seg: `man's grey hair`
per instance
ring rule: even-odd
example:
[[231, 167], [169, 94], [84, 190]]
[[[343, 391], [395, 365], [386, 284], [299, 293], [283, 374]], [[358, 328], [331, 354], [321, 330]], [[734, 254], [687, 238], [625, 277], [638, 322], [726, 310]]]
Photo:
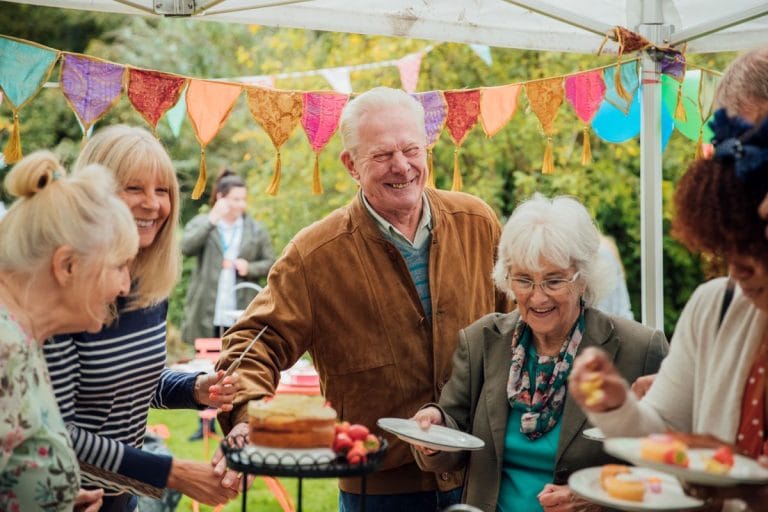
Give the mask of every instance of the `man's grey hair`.
[[559, 196], [551, 199], [537, 193], [516, 208], [505, 225], [499, 243], [497, 262], [493, 271], [493, 278], [497, 287], [511, 297], [515, 297], [509, 282], [509, 270], [511, 265], [533, 272], [541, 271], [541, 261], [547, 261], [563, 269], [574, 267], [579, 273], [579, 279], [585, 283], [585, 291], [583, 296], [586, 306], [593, 306], [615, 285], [615, 274], [611, 272], [609, 263], [598, 256], [600, 241], [599, 232], [591, 216], [583, 205], [573, 197]]
[[396, 89], [385, 87], [376, 87], [357, 96], [344, 107], [340, 120], [340, 132], [342, 140], [343, 148], [355, 156], [359, 140], [359, 121], [368, 112], [394, 108], [404, 108], [410, 112], [424, 134], [424, 143], [426, 143], [425, 113], [421, 103], [401, 89]]

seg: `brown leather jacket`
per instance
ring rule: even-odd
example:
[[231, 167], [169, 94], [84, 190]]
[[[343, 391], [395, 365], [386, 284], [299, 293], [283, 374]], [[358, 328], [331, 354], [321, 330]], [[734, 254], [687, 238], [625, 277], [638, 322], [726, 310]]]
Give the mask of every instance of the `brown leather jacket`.
[[[250, 399], [273, 394], [281, 371], [291, 366], [308, 350], [318, 371], [323, 393], [343, 420], [363, 424], [380, 434], [375, 422], [382, 417], [410, 418], [423, 403], [436, 401], [451, 372], [451, 361], [460, 330], [487, 313], [505, 308], [507, 303], [496, 295], [491, 277], [501, 227], [491, 208], [471, 195], [427, 189], [433, 227], [430, 241], [429, 272], [433, 316], [427, 319], [403, 258], [393, 244], [387, 241], [362, 203], [360, 193], [351, 203], [296, 234], [270, 272], [267, 287], [254, 299], [239, 322], [225, 335], [223, 352], [217, 367], [226, 369], [263, 325], [271, 326], [239, 366], [244, 388], [236, 397], [234, 411], [218, 416], [226, 432], [239, 422], [247, 421], [247, 403]], [[436, 475], [419, 471], [406, 444], [389, 435], [390, 448], [379, 471], [368, 477], [367, 492], [374, 494], [408, 493], [439, 488], [446, 490], [461, 485], [461, 473]], [[347, 492], [359, 492], [359, 478], [340, 479], [340, 487]]]

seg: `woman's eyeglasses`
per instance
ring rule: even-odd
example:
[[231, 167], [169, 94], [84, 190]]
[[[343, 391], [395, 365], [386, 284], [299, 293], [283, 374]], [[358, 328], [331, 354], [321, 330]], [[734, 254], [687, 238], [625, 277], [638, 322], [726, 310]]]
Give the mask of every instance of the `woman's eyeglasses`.
[[543, 280], [538, 282], [525, 278], [511, 278], [510, 282], [513, 289], [516, 293], [531, 293], [537, 284], [545, 294], [551, 294], [559, 292], [563, 290], [569, 285], [577, 280], [580, 272], [577, 272], [569, 278], [552, 278]]

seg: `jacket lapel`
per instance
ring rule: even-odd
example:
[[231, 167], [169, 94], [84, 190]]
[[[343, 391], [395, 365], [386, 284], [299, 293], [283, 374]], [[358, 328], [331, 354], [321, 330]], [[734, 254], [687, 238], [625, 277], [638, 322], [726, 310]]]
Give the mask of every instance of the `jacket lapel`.
[[483, 362], [484, 366], [486, 407], [488, 412], [488, 423], [490, 427], [497, 461], [502, 461], [505, 443], [506, 429], [510, 408], [507, 396], [507, 384], [511, 362], [511, 352], [510, 348], [511, 334], [519, 316], [516, 312], [498, 317], [495, 323], [495, 330], [484, 336]]
[[[618, 343], [612, 336], [614, 329], [609, 317], [594, 309], [586, 309], [585, 314], [585, 333], [576, 355], [591, 346], [598, 347], [607, 352], [610, 358], [614, 361]], [[564, 453], [581, 432], [586, 421], [586, 416], [579, 406], [568, 396], [565, 402], [563, 414], [561, 420], [562, 425], [555, 463], [557, 468]]]

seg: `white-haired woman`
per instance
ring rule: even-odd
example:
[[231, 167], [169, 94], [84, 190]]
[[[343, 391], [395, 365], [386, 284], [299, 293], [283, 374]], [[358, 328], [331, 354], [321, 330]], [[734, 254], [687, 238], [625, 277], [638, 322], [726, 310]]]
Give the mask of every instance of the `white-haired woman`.
[[482, 451], [450, 453], [419, 448], [416, 458], [423, 469], [439, 472], [467, 467], [463, 501], [487, 511], [567, 511], [600, 509], [574, 496], [565, 483], [574, 470], [608, 461], [599, 443], [584, 439], [580, 434], [588, 425], [585, 416], [567, 395], [567, 380], [575, 354], [590, 346], [600, 346], [614, 357], [614, 363], [630, 382], [639, 376], [656, 372], [669, 347], [663, 333], [630, 320], [609, 316], [592, 307], [612, 284], [599, 254], [599, 231], [584, 206], [570, 197], [547, 198], [537, 195], [517, 207], [503, 229], [493, 276], [497, 286], [515, 300], [519, 309], [509, 314], [490, 314], [460, 331], [450, 382], [446, 384], [438, 404], [428, 404], [414, 416], [426, 428], [431, 424], [443, 424], [477, 436], [486, 442]]
[[173, 488], [199, 501], [211, 504], [222, 503], [235, 496], [234, 490], [225, 488], [209, 463], [174, 458], [141, 450], [149, 407], [168, 408], [196, 408], [206, 406], [230, 408], [237, 386], [237, 374], [218, 382], [224, 372], [208, 375], [175, 372], [165, 367], [167, 298], [177, 279], [180, 256], [175, 234], [178, 223], [179, 188], [172, 161], [161, 144], [148, 130], [124, 125], [114, 125], [98, 131], [85, 145], [74, 167], [74, 175], [90, 164], [100, 164], [109, 170], [117, 183], [119, 196], [130, 209], [139, 238], [139, 251], [130, 268], [132, 280], [130, 292], [119, 300], [117, 306], [118, 320], [95, 333], [82, 332], [58, 337], [45, 345], [45, 354], [58, 402], [80, 461], [92, 466], [83, 476], [87, 484], [107, 489], [102, 510], [112, 512], [134, 512], [138, 498], [126, 489], [140, 494], [141, 487], [116, 487], [101, 478], [103, 469], [158, 488]]
[[11, 170], [5, 180], [7, 192], [18, 198], [0, 224], [0, 384], [0, 510], [21, 512], [82, 510], [94, 512], [101, 506], [101, 491], [85, 491], [78, 493], [80, 478], [77, 461], [51, 387], [42, 348], [43, 342], [51, 335], [78, 330], [97, 332], [112, 318], [112, 306], [117, 296], [128, 294], [130, 287], [129, 264], [138, 250], [138, 237], [129, 211], [116, 195], [113, 178], [102, 168], [90, 165], [75, 177], [67, 177], [53, 153], [42, 151], [27, 156]]

